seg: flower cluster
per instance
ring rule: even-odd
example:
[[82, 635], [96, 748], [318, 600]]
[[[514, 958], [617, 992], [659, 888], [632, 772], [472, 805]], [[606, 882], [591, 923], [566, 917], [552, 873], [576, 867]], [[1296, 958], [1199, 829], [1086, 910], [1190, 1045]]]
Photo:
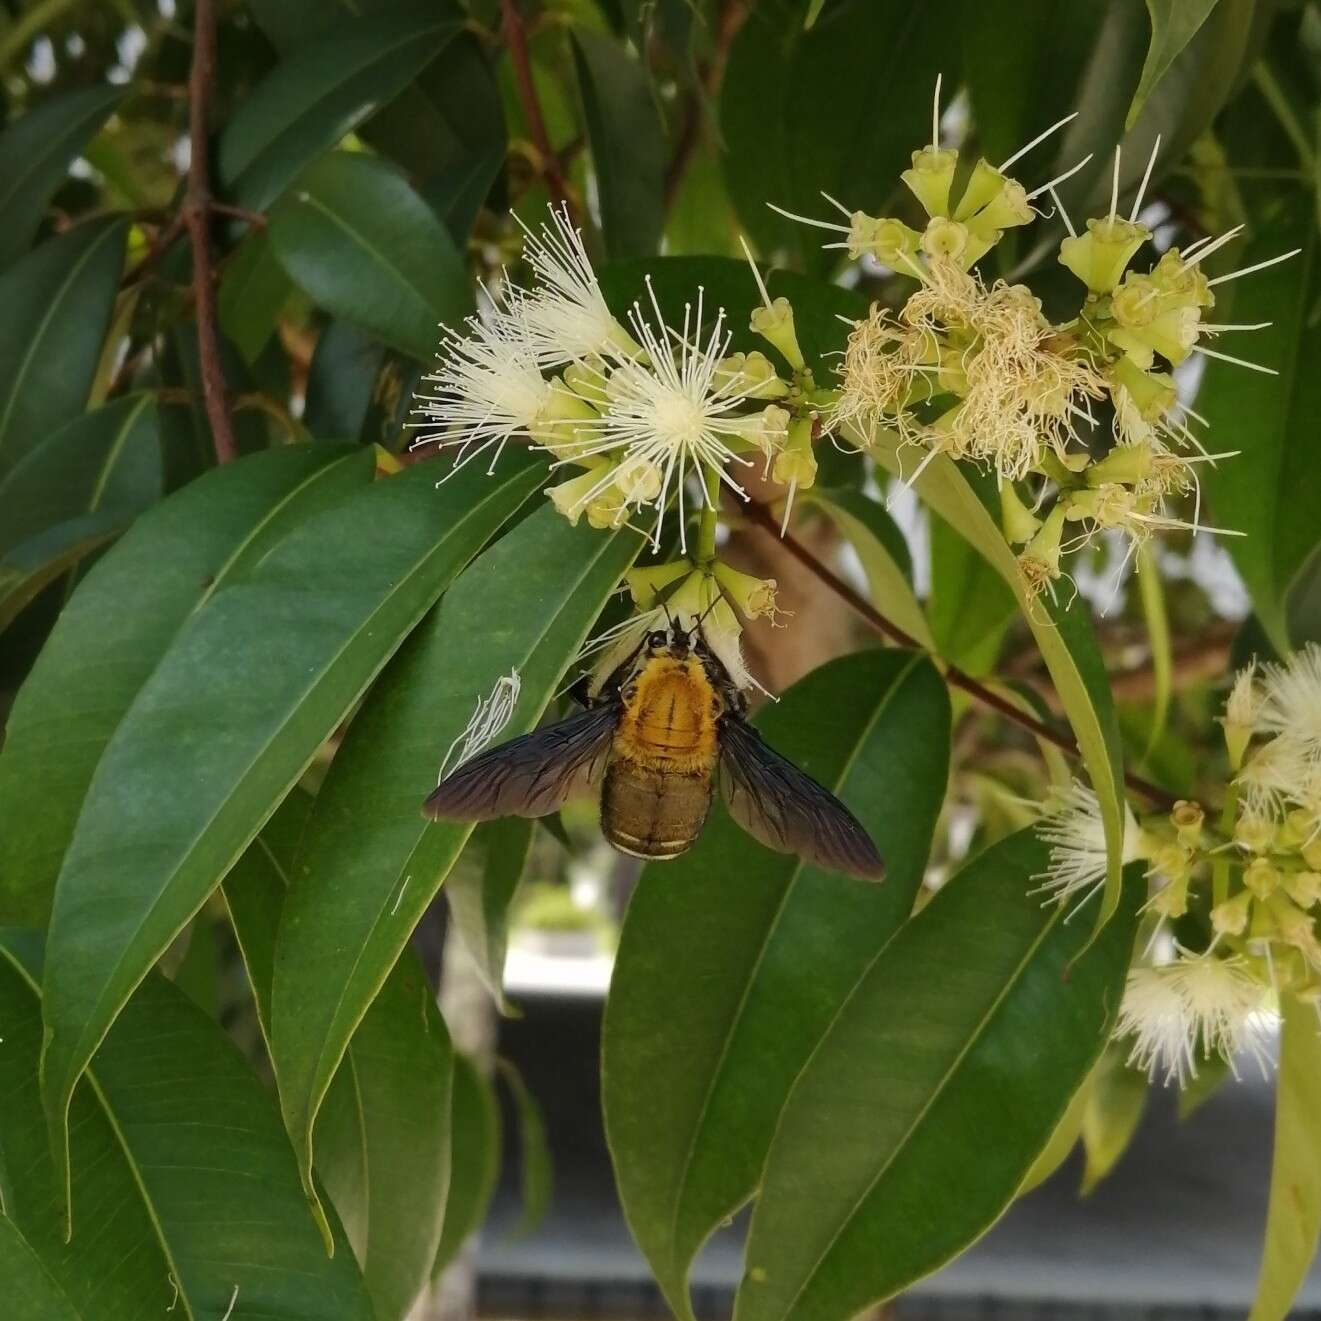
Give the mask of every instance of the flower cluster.
[[[919, 449], [913, 481], [936, 454], [974, 462], [998, 474], [1003, 532], [1019, 552], [1019, 565], [1029, 592], [1047, 589], [1062, 575], [1061, 556], [1109, 529], [1119, 531], [1135, 549], [1160, 528], [1200, 528], [1197, 464], [1229, 456], [1208, 454], [1189, 426], [1197, 417], [1180, 404], [1171, 370], [1195, 352], [1242, 362], [1208, 346], [1216, 334], [1259, 328], [1206, 321], [1215, 301], [1213, 287], [1248, 270], [1208, 279], [1200, 265], [1241, 230], [1165, 253], [1147, 274], [1128, 269], [1130, 261], [1154, 236], [1138, 217], [1157, 154], [1154, 150], [1127, 218], [1118, 214], [1120, 156], [1117, 150], [1109, 211], [1075, 231], [1055, 188], [1092, 158], [1029, 192], [1007, 170], [1072, 117], [1062, 120], [997, 167], [983, 158], [961, 171], [958, 151], [939, 146], [939, 85], [931, 144], [916, 152], [901, 178], [927, 217], [921, 230], [895, 218], [842, 210], [848, 224], [791, 216], [842, 234], [837, 246], [856, 259], [868, 257], [917, 283], [897, 313], [877, 307], [853, 328], [843, 360], [839, 397], [828, 424], [859, 448]], [[1078, 315], [1053, 325], [1026, 286], [986, 280], [973, 268], [1006, 234], [1035, 220], [1034, 200], [1050, 196], [1068, 229], [1057, 255], [1082, 286]], [[1171, 512], [1174, 500], [1195, 497], [1191, 523]]]
[[[1321, 914], [1321, 648], [1311, 645], [1285, 663], [1249, 664], [1235, 679], [1221, 720], [1232, 778], [1219, 819], [1211, 823], [1200, 804], [1180, 801], [1168, 816], [1128, 820], [1123, 861], [1146, 860], [1153, 892], [1146, 908], [1152, 925], [1147, 951], [1158, 950], [1167, 924], [1176, 924], [1182, 940], [1197, 932], [1196, 950], [1175, 942], [1159, 962], [1133, 969], [1116, 1031], [1133, 1039], [1131, 1063], [1181, 1082], [1196, 1074], [1197, 1055], [1223, 1055], [1229, 1062], [1241, 1048], [1264, 1060], [1269, 997], [1287, 994], [1321, 1007], [1321, 945], [1315, 926]], [[1052, 849], [1041, 887], [1052, 899], [1085, 901], [1104, 881], [1106, 857], [1099, 805], [1090, 791], [1075, 784], [1048, 807], [1037, 830]]]

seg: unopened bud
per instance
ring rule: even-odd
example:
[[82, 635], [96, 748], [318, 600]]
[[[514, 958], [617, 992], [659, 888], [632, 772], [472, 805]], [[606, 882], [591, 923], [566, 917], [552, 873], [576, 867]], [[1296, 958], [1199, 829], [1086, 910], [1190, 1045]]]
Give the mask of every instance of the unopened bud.
[[1013, 546], [1029, 542], [1041, 526], [1041, 521], [1022, 501], [1013, 482], [1006, 479], [1000, 483], [1001, 524], [1007, 541]]
[[933, 145], [912, 153], [912, 168], [902, 172], [901, 178], [931, 217], [948, 216], [950, 190], [958, 160], [958, 152], [952, 149], [941, 149]]
[[1321, 897], [1321, 872], [1308, 870], [1299, 872], [1285, 873], [1283, 880], [1283, 888], [1290, 898], [1303, 909], [1313, 907]]
[[1181, 844], [1189, 848], [1196, 848], [1200, 843], [1205, 814], [1204, 810], [1200, 803], [1186, 800], [1179, 800], [1170, 814], [1170, 821], [1174, 828]]
[[692, 571], [692, 565], [686, 558], [674, 562], [632, 569], [625, 574], [625, 581], [635, 605], [644, 610], [651, 609], [657, 605], [664, 590]]
[[785, 297], [776, 297], [769, 306], [762, 305], [753, 310], [750, 320], [750, 329], [771, 343], [795, 370], [802, 370], [806, 363], [797, 340], [792, 306]]
[[1118, 218], [1088, 219], [1084, 235], [1065, 238], [1061, 243], [1059, 261], [1070, 270], [1095, 294], [1108, 292], [1116, 287], [1123, 275], [1128, 262], [1151, 233], [1145, 226]]
[[1234, 829], [1234, 842], [1241, 848], [1254, 853], [1264, 853], [1270, 850], [1275, 842], [1276, 828], [1273, 822], [1261, 816], [1248, 816], [1238, 819]]
[[713, 567], [715, 579], [726, 596], [746, 618], [756, 618], [763, 615], [774, 615], [776, 608], [776, 579], [762, 579], [750, 574], [743, 573], [718, 560]]
[[1210, 918], [1213, 930], [1218, 934], [1233, 936], [1241, 936], [1247, 928], [1250, 907], [1254, 897], [1250, 891], [1245, 890], [1211, 909]]
[[1279, 870], [1266, 858], [1258, 856], [1251, 860], [1243, 869], [1243, 879], [1245, 887], [1259, 899], [1265, 900], [1279, 888], [1281, 877]]

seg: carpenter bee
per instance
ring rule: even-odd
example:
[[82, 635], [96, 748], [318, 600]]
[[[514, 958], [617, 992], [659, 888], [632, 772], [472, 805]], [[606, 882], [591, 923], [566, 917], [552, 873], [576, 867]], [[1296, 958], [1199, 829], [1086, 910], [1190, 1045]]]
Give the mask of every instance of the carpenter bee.
[[562, 721], [493, 747], [456, 767], [425, 801], [422, 812], [429, 818], [478, 822], [509, 815], [536, 817], [552, 813], [574, 796], [599, 791], [603, 835], [620, 852], [654, 861], [678, 857], [695, 842], [708, 815], [717, 776], [731, 815], [750, 835], [776, 851], [795, 853], [815, 864], [866, 879], [881, 880], [885, 865], [866, 831], [836, 797], [768, 746], [746, 719], [747, 701], [704, 639], [699, 625], [690, 631], [673, 621], [668, 631], [652, 631], [609, 677], [584, 710]]

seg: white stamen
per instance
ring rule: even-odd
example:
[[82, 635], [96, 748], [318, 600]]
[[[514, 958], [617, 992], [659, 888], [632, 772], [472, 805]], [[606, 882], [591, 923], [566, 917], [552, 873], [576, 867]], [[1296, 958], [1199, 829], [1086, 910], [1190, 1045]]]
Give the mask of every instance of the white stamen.
[[1246, 225], [1240, 224], [1218, 237], [1209, 241], [1197, 251], [1195, 255], [1190, 258], [1185, 256], [1184, 262], [1186, 266], [1191, 267], [1198, 265], [1202, 260], [1230, 242], [1245, 230]]
[[1070, 236], [1076, 239], [1077, 235], [1062, 201], [1053, 185], [1046, 185]]
[[[440, 767], [437, 784], [443, 781], [448, 770], [457, 768], [486, 747], [502, 732], [512, 718], [521, 690], [521, 677], [515, 668], [508, 675], [499, 677], [488, 697], [478, 699], [472, 715], [464, 728], [451, 744]], [[451, 768], [450, 763], [457, 749], [458, 753]]]
[[[1081, 170], [1093, 159], [1094, 153], [1090, 153], [1073, 166], [1055, 178], [1026, 194], [1026, 200], [1031, 201], [1044, 192], [1051, 191], [1053, 196], [1055, 187], [1066, 181]], [[1058, 197], [1056, 201], [1058, 205]]]
[[1241, 331], [1253, 331], [1268, 328], [1275, 323], [1268, 321], [1258, 323], [1216, 324], [1203, 322], [1198, 326], [1201, 331], [1217, 333]]
[[1142, 202], [1161, 144], [1161, 135], [1157, 134], [1147, 165], [1134, 201], [1130, 216], [1130, 222], [1136, 222], [1140, 211]]
[[1108, 217], [1109, 223], [1113, 224], [1116, 216], [1119, 189], [1121, 149], [1117, 144], [1115, 152], [1112, 181], [1112, 193]]
[[771, 299], [767, 288], [762, 278], [745, 237], [740, 234], [740, 243], [750, 267], [759, 292], [766, 308], [771, 309]]
[[1249, 267], [1217, 277], [1208, 282], [1209, 286], [1214, 286], [1267, 268], [1289, 259], [1299, 254], [1303, 249], [1297, 248]]
[[767, 206], [778, 214], [788, 219], [801, 223], [833, 231], [847, 234], [851, 232], [851, 227], [799, 215], [788, 211], [768, 201]]
[[797, 485], [797, 480], [795, 477], [790, 483], [781, 524], [780, 532], [781, 538], [785, 537], [789, 523]]
[[1199, 344], [1193, 346], [1193, 351], [1202, 355], [1218, 359], [1264, 374], [1275, 376], [1279, 375], [1278, 369], [1253, 362], [1209, 348]]
[[1004, 173], [1011, 166], [1039, 144], [1076, 118], [1080, 112], [1076, 111], [1059, 120], [1014, 153], [997, 167], [1000, 173]]
[[232, 1316], [239, 1292], [239, 1286], [235, 1284], [233, 1290], [228, 1306], [220, 1321], [227, 1321]]
[[852, 212], [840, 202], [831, 195], [823, 190], [820, 190], [820, 195], [829, 203], [838, 209], [844, 215], [851, 220], [852, 218]]
[[939, 148], [940, 134], [940, 97], [943, 74], [938, 73], [935, 84], [932, 111], [932, 129], [931, 144], [933, 148]]

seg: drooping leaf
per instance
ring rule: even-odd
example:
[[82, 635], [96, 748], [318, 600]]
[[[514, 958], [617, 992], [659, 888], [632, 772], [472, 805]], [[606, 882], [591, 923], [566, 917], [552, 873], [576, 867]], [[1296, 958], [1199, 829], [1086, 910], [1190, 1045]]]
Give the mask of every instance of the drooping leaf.
[[[76, 1317], [201, 1316], [259, 1316], [291, 1321], [311, 1315], [375, 1321], [361, 1278], [347, 1248], [328, 1259], [303, 1200], [292, 1156], [269, 1096], [223, 1031], [165, 979], [154, 973], [137, 989], [74, 1098], [71, 1152], [75, 1214], [73, 1239], [64, 1241], [63, 1178], [52, 1165], [36, 1082], [43, 1023], [31, 943], [7, 932], [0, 953], [0, 1002], [5, 1026], [0, 1081], [6, 1100], [0, 1143], [8, 1176], [2, 1226], [12, 1225]], [[6, 1314], [16, 1321], [52, 1321], [60, 1313], [15, 1310], [7, 1287]]]
[[810, 31], [802, 32], [799, 6], [776, 0], [754, 6], [732, 46], [721, 93], [719, 118], [726, 149], [724, 163], [730, 194], [744, 226], [767, 253], [783, 247], [818, 267], [832, 254], [821, 254], [822, 232], [786, 220], [768, 209], [769, 202], [801, 215], [824, 217], [822, 189], [848, 207], [881, 216], [913, 152], [929, 141], [934, 72], [943, 71], [946, 88], [957, 86], [960, 53], [943, 7], [884, 0], [840, 6], [823, 14]]
[[245, 238], [227, 265], [218, 292], [218, 315], [220, 328], [249, 364], [255, 363], [274, 333], [279, 316], [295, 287], [276, 256], [270, 237], [267, 233], [256, 232]]
[[1111, 1171], [1127, 1149], [1136, 1133], [1145, 1106], [1148, 1084], [1147, 1076], [1125, 1063], [1126, 1048], [1110, 1047], [1096, 1068], [1083, 1114], [1081, 1132], [1086, 1159], [1081, 1188], [1082, 1195], [1090, 1193]]
[[[518, 672], [522, 691], [504, 737], [535, 727], [592, 624], [640, 548], [641, 539], [630, 529], [609, 536], [585, 526], [573, 528], [547, 504], [499, 541], [459, 581], [384, 676], [372, 702], [350, 728], [320, 794], [294, 874], [277, 944], [272, 1023], [272, 1052], [286, 1123], [306, 1170], [311, 1167], [313, 1127], [322, 1098], [356, 1025], [472, 832], [472, 823], [426, 823], [420, 809], [448, 749], [459, 739], [476, 704], [502, 675]], [[325, 980], [331, 965], [339, 966], [332, 985]], [[343, 966], [343, 951], [352, 951], [351, 966]]]
[[625, 1215], [674, 1311], [691, 1315], [685, 1277], [702, 1242], [753, 1192], [788, 1089], [864, 968], [909, 915], [922, 876], [948, 772], [949, 707], [946, 689], [930, 662], [909, 652], [869, 650], [816, 669], [756, 720], [770, 743], [843, 799], [873, 836], [889, 867], [884, 884], [861, 882], [761, 848], [718, 809], [696, 846], [682, 860], [648, 868], [633, 896], [622, 932], [603, 1028], [603, 1102], [608, 1138]]
[[573, 49], [600, 199], [602, 230], [608, 255], [613, 258], [650, 255], [658, 248], [663, 222], [663, 186], [667, 152], [657, 106], [641, 64], [629, 57], [614, 40], [585, 29], [573, 33]]
[[459, 30], [458, 20], [428, 4], [405, 5], [392, 13], [343, 19], [287, 57], [240, 103], [221, 136], [217, 160], [219, 178], [233, 201], [251, 210], [266, 210], [309, 163], [333, 146], [377, 107], [405, 88]]
[[[428, 1280], [440, 1239], [449, 1181], [452, 1047], [417, 956], [406, 950], [356, 1032], [326, 1099], [317, 1168], [360, 1264], [379, 1321], [399, 1321]], [[268, 1038], [275, 937], [287, 882], [286, 872], [312, 806], [307, 796], [295, 793], [226, 877], [223, 891], [254, 992], [261, 1027]], [[291, 828], [297, 838], [287, 842], [281, 836]]]
[[512, 1236], [519, 1237], [534, 1231], [544, 1219], [551, 1202], [553, 1178], [552, 1159], [541, 1109], [516, 1067], [508, 1059], [499, 1059], [497, 1063], [500, 1076], [504, 1081], [512, 1100], [519, 1147], [521, 1197], [522, 1205], [519, 1217], [511, 1232]]
[[49, 201], [67, 175], [70, 164], [126, 95], [121, 87], [102, 85], [65, 93], [26, 113], [0, 135], [0, 271], [18, 259], [34, 238]]
[[[998, 525], [956, 463], [940, 455], [930, 461], [913, 485], [924, 502], [973, 546], [1009, 586], [1032, 633], [1068, 718], [1100, 806], [1108, 854], [1108, 871], [1102, 904], [1097, 915], [1098, 929], [1114, 912], [1119, 902], [1124, 823], [1122, 752], [1113, 699], [1085, 604], [1075, 599], [1065, 609], [1045, 595], [1034, 598], [1027, 590], [1014, 555]], [[874, 453], [892, 474], [902, 474], [902, 461], [890, 437], [881, 436]]]
[[1026, 831], [992, 848], [964, 869], [876, 956], [798, 1079], [780, 1118], [749, 1231], [746, 1273], [735, 1302], [738, 1321], [786, 1318], [843, 1321], [932, 1271], [983, 1232], [1010, 1202], [1106, 1042], [1127, 969], [1142, 886], [1138, 868], [1130, 871], [1120, 911], [1089, 947], [1086, 922], [1065, 923], [1061, 906], [1042, 907], [1030, 879], [1046, 865], [1048, 849]]
[[1138, 86], [1128, 113], [1126, 127], [1132, 127], [1148, 97], [1179, 54], [1189, 43], [1216, 6], [1218, 0], [1146, 0], [1151, 26], [1150, 43]]
[[871, 599], [879, 611], [927, 650], [935, 653], [939, 651], [924, 612], [913, 591], [909, 552], [902, 534], [881, 505], [862, 493], [845, 489], [821, 489], [814, 487], [802, 494], [803, 501], [822, 510], [857, 553], [867, 577]]
[[0, 304], [5, 310], [0, 322], [0, 477], [4, 476], [25, 454], [83, 411], [89, 395], [112, 312], [122, 267], [127, 224], [119, 219], [85, 223], [41, 245], [0, 275]]
[[163, 482], [161, 450], [156, 408], [150, 395], [130, 396], [74, 420], [31, 450], [0, 480], [0, 629], [38, 592], [76, 562], [83, 553], [127, 528], [136, 516], [161, 498]]
[[284, 269], [323, 309], [358, 325], [424, 363], [432, 361], [439, 339], [438, 322], [458, 325], [473, 306], [466, 268], [446, 228], [396, 169], [365, 154], [344, 152], [326, 156], [301, 174], [288, 195], [271, 212], [269, 233], [273, 249]]
[[281, 449], [216, 470], [151, 511], [93, 568], [74, 594], [10, 711], [0, 763], [0, 818], [23, 822], [23, 829], [0, 831], [0, 917], [14, 923], [45, 924], [56, 876], [94, 770], [121, 719], [187, 619], [235, 576], [248, 569], [296, 524], [372, 479], [371, 455], [328, 446]]
[[1212, 435], [1231, 437], [1240, 457], [1202, 473], [1203, 487], [1218, 524], [1245, 534], [1224, 539], [1249, 592], [1256, 612], [1277, 651], [1289, 650], [1286, 598], [1290, 585], [1321, 540], [1313, 510], [1321, 499], [1321, 469], [1315, 464], [1310, 428], [1321, 407], [1321, 376], [1310, 367], [1321, 348], [1321, 326], [1311, 322], [1318, 291], [1317, 230], [1310, 198], [1298, 198], [1258, 232], [1236, 259], [1242, 267], [1300, 246], [1300, 256], [1234, 283], [1233, 320], [1237, 323], [1274, 322], [1253, 334], [1242, 355], [1279, 371], [1277, 378], [1218, 361], [1209, 360], [1196, 405], [1209, 421]]
[[1017, 1196], [1021, 1198], [1044, 1182], [1059, 1169], [1072, 1152], [1080, 1137], [1093, 1079], [1099, 1063], [1074, 1094], [1046, 1144], [1034, 1161], [1017, 1192]]
[[509, 908], [523, 874], [532, 842], [533, 821], [523, 818], [508, 818], [479, 825], [446, 883], [446, 893], [455, 926], [481, 978], [504, 1013], [510, 1012], [503, 993], [503, 973], [507, 950]]
[[468, 467], [437, 488], [432, 470], [416, 468], [362, 489], [301, 525], [248, 573], [224, 587], [183, 628], [124, 716], [97, 769], [57, 881], [50, 923], [44, 1009], [47, 1037], [43, 1058], [43, 1090], [58, 1158], [71, 1089], [134, 986], [222, 878], [397, 647], [456, 575], [541, 481], [543, 468], [522, 455], [507, 459], [499, 477]]
[[437, 1279], [485, 1219], [495, 1187], [501, 1160], [501, 1134], [497, 1104], [490, 1084], [470, 1058], [456, 1053], [453, 1086], [451, 1177], [444, 1227], [432, 1274], [433, 1280]]
[[333, 320], [320, 333], [309, 369], [303, 421], [314, 439], [361, 439], [384, 351], [382, 344], [347, 321]]
[[1321, 1041], [1313, 1009], [1289, 994], [1281, 998], [1282, 1023], [1270, 1194], [1262, 1262], [1256, 1296], [1248, 1321], [1284, 1321], [1314, 1259], [1321, 1230], [1321, 1136], [1315, 1119], [1321, 1106]]

